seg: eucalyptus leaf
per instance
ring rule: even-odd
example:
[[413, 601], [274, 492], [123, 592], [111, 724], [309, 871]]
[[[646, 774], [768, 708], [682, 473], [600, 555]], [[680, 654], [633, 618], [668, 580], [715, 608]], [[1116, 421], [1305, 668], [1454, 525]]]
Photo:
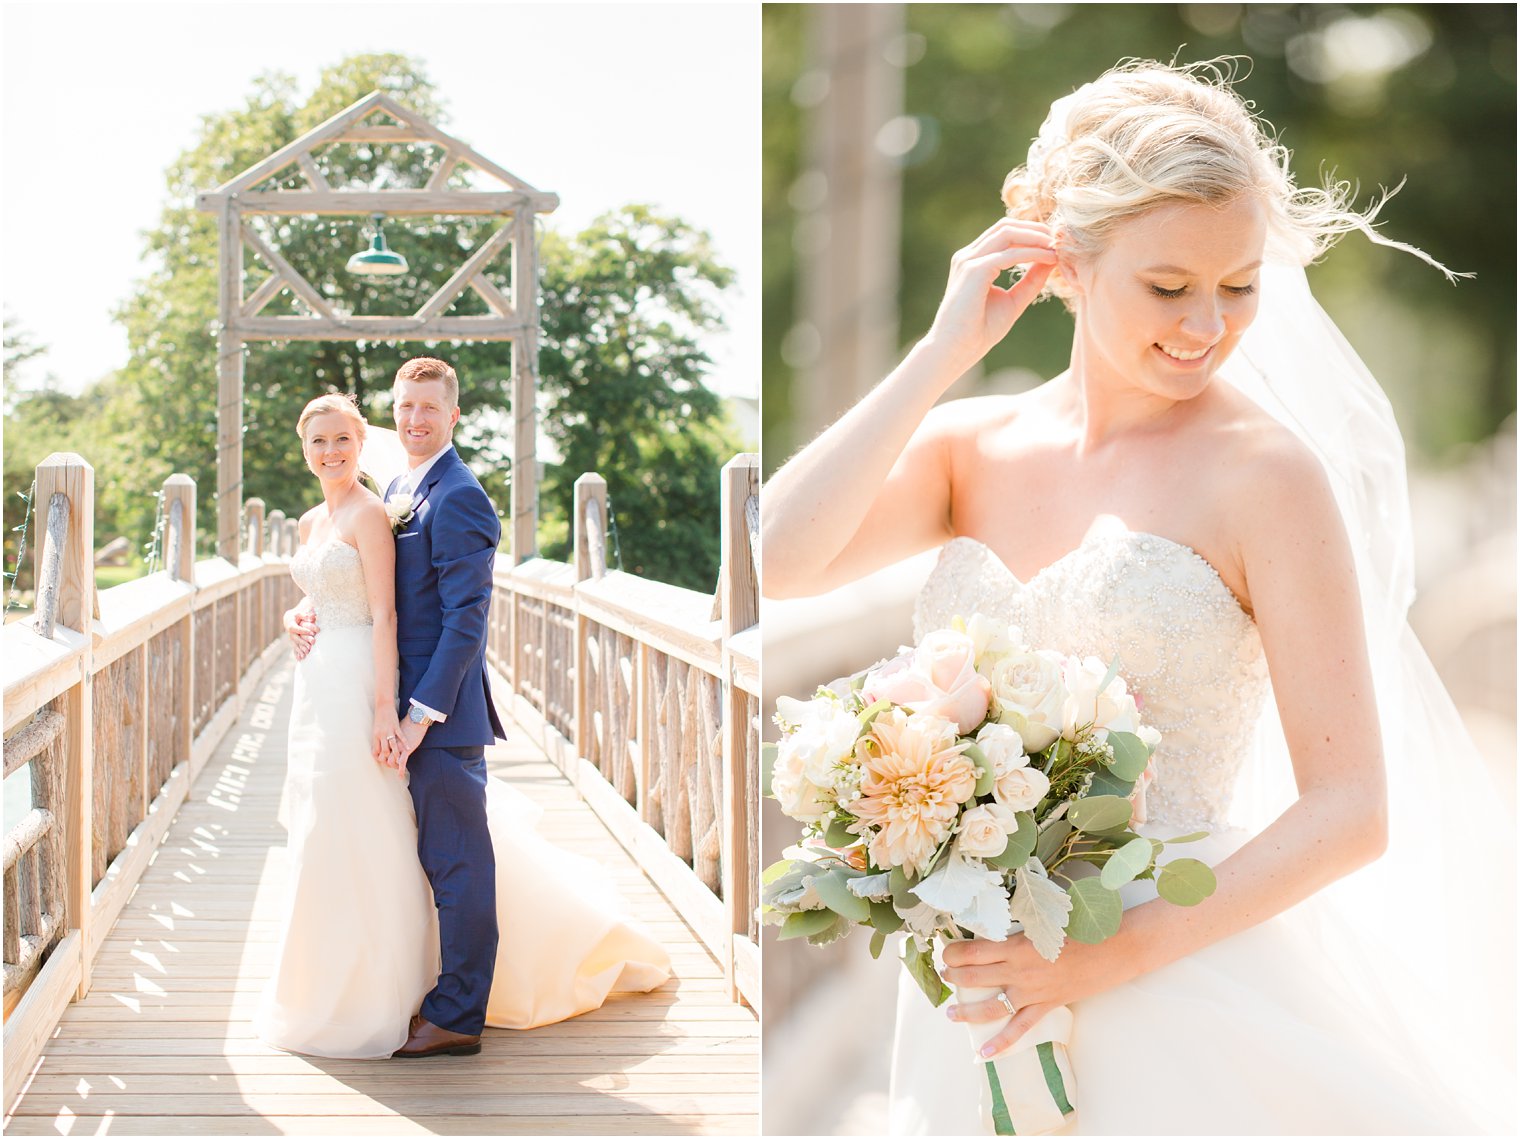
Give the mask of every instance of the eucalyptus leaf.
[[814, 887], [819, 897], [831, 911], [854, 922], [867, 922], [870, 917], [870, 905], [867, 900], [850, 891], [847, 884], [850, 876], [834, 869], [815, 879]]
[[886, 933], [878, 928], [873, 934], [870, 940], [869, 947], [870, 954], [873, 959], [879, 959], [885, 944], [886, 937]]
[[1018, 812], [1019, 829], [1008, 836], [1008, 844], [1001, 854], [985, 859], [988, 866], [1000, 869], [1011, 870], [1023, 866], [1034, 851], [1039, 835], [1033, 814], [1029, 812]]
[[1196, 831], [1188, 834], [1176, 837], [1170, 837], [1159, 841], [1168, 844], [1174, 844], [1194, 842], [1210, 837], [1210, 832], [1206, 831]]
[[974, 791], [975, 796], [980, 797], [988, 795], [992, 792], [995, 782], [995, 772], [992, 764], [983, 751], [974, 743], [967, 743], [961, 753], [971, 759], [977, 767], [978, 776]]
[[1109, 731], [1107, 741], [1114, 751], [1114, 760], [1109, 769], [1117, 778], [1134, 781], [1142, 775], [1149, 761], [1151, 751], [1137, 735], [1125, 732]]
[[1214, 872], [1204, 863], [1195, 859], [1183, 858], [1170, 861], [1161, 867], [1156, 879], [1157, 892], [1162, 898], [1176, 905], [1187, 906], [1196, 905], [1214, 892], [1217, 882]]
[[1115, 796], [1126, 798], [1134, 791], [1134, 780], [1121, 779], [1109, 768], [1099, 768], [1094, 774], [1088, 796]]
[[1058, 852], [1073, 829], [1072, 824], [1063, 817], [1039, 833], [1034, 855], [1041, 863], [1048, 864], [1054, 860]]
[[1084, 877], [1073, 883], [1068, 891], [1071, 903], [1070, 915], [1066, 927], [1066, 934], [1074, 940], [1088, 944], [1096, 944], [1115, 934], [1120, 927], [1123, 914], [1122, 900], [1116, 891], [1105, 887], [1098, 877]]
[[909, 973], [935, 1007], [942, 1005], [952, 992], [934, 969], [931, 949], [917, 950], [914, 939], [908, 938], [904, 943], [903, 962]]
[[1075, 800], [1067, 814], [1072, 825], [1084, 831], [1099, 831], [1108, 830], [1125, 825], [1130, 821], [1133, 811], [1132, 805], [1125, 799], [1109, 795], [1089, 796]]
[[899, 909], [910, 910], [919, 904], [919, 899], [910, 891], [915, 882], [901, 867], [893, 867], [889, 873], [889, 885], [894, 903]]
[[1101, 884], [1107, 891], [1115, 891], [1144, 871], [1150, 865], [1156, 850], [1148, 838], [1136, 837], [1116, 850], [1108, 859], [1101, 872]]
[[845, 848], [856, 843], [859, 839], [847, 829], [848, 822], [836, 816], [830, 816], [827, 823], [824, 834], [825, 842], [830, 846], [836, 848]]
[[817, 909], [790, 914], [782, 925], [778, 934], [778, 940], [786, 940], [798, 937], [810, 937], [822, 931], [838, 920], [838, 916], [830, 909]]
[[773, 742], [762, 742], [760, 752], [761, 790], [764, 797], [774, 797], [772, 789], [772, 775], [778, 752], [778, 745]]
[[878, 931], [884, 934], [895, 932], [903, 927], [904, 921], [890, 902], [880, 902], [872, 901], [870, 905], [870, 924]]

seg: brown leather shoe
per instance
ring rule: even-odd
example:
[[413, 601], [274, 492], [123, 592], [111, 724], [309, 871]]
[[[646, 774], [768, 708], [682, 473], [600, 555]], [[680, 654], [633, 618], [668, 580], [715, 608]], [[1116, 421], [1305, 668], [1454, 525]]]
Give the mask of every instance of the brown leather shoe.
[[408, 1038], [404, 1046], [393, 1054], [393, 1058], [417, 1058], [438, 1055], [450, 1055], [461, 1056], [478, 1054], [481, 1050], [480, 1036], [455, 1033], [433, 1024], [417, 1013], [411, 1018]]

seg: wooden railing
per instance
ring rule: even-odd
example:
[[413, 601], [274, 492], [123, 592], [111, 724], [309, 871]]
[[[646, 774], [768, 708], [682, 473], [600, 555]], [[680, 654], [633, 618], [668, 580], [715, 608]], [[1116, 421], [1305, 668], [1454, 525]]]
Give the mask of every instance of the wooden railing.
[[575, 482], [574, 564], [535, 559], [496, 573], [488, 653], [492, 664], [514, 689], [514, 717], [529, 730], [722, 962], [733, 994], [759, 1007], [757, 934], [759, 690], [756, 557], [758, 457], [737, 456], [723, 468], [721, 514], [723, 540], [719, 587], [709, 595], [615, 571], [605, 566], [606, 485], [598, 475], [586, 474]]
[[246, 702], [267, 665], [283, 651], [280, 614], [296, 600], [286, 560], [294, 548], [292, 521], [271, 518], [274, 554], [265, 555], [264, 503], [252, 499], [245, 505], [247, 548], [236, 565], [219, 558], [195, 562], [195, 484], [188, 476], [175, 474], [164, 482], [164, 571], [96, 593], [93, 578], [93, 469], [80, 455], [55, 453], [36, 469], [36, 501], [45, 505], [46, 530], [36, 545], [37, 611], [34, 618], [10, 623], [0, 634], [0, 668], [4, 691], [4, 772], [7, 777], [30, 763], [33, 807], [4, 836], [4, 1092], [10, 1104], [67, 1004], [87, 994], [94, 960], [192, 783]]

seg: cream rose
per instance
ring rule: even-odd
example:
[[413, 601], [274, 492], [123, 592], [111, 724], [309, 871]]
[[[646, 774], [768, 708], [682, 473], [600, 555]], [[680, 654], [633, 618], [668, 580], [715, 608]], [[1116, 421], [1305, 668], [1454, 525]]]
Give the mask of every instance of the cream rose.
[[996, 720], [1018, 732], [1028, 753], [1038, 752], [1051, 744], [1059, 735], [1062, 722], [1062, 710], [1067, 694], [1062, 679], [1062, 656], [1047, 650], [1014, 652], [1001, 659], [988, 674], [992, 690], [992, 705]]
[[977, 734], [977, 742], [992, 767], [995, 781], [992, 793], [995, 803], [1010, 812], [1032, 810], [1049, 791], [1049, 780], [1044, 773], [1031, 765], [1030, 757], [1025, 754], [1021, 737], [1015, 729], [1003, 724], [988, 724]]
[[804, 701], [784, 696], [777, 699], [777, 721], [793, 728], [781, 739], [778, 748], [791, 750], [801, 757], [803, 775], [818, 787], [833, 787], [839, 775], [839, 765], [853, 755], [854, 747], [861, 730], [859, 720], [839, 701], [825, 697]]
[[832, 798], [820, 787], [808, 779], [805, 772], [806, 758], [799, 749], [786, 747], [787, 740], [783, 739], [778, 747], [776, 760], [772, 771], [771, 790], [783, 812], [793, 819], [804, 822], [816, 822], [826, 816], [833, 807]]
[[982, 858], [1000, 855], [1007, 846], [1008, 836], [1019, 828], [1013, 812], [1000, 805], [994, 803], [979, 805], [968, 810], [962, 815], [957, 845], [960, 852], [965, 856]]
[[1103, 730], [1135, 733], [1139, 726], [1138, 708], [1122, 677], [1115, 675], [1101, 691], [1099, 687], [1110, 667], [1093, 656], [1083, 659], [1071, 658], [1064, 664], [1062, 681], [1068, 693], [1062, 710], [1062, 734], [1069, 739], [1074, 739], [1079, 729], [1089, 724]]
[[939, 716], [956, 724], [959, 734], [969, 733], [987, 716], [991, 685], [975, 669], [975, 644], [968, 635], [944, 628], [931, 633], [914, 649], [868, 672], [861, 692], [869, 704], [884, 699], [915, 712]]

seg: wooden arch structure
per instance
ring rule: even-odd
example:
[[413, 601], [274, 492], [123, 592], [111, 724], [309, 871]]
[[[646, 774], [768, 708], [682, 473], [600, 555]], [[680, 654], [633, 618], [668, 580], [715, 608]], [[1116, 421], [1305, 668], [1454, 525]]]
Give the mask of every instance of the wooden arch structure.
[[[218, 555], [237, 562], [243, 494], [242, 427], [244, 344], [260, 340], [508, 340], [512, 342], [514, 444], [510, 510], [513, 561], [520, 562], [536, 553], [537, 480], [535, 407], [539, 324], [535, 216], [556, 209], [559, 197], [536, 189], [383, 93], [375, 91], [215, 189], [198, 195], [197, 208], [216, 215], [219, 229], [218, 418]], [[492, 215], [506, 219], [413, 314], [398, 316], [357, 316], [341, 312], [242, 219], [251, 214], [300, 215]], [[336, 189], [328, 185], [314, 157], [319, 148], [340, 143], [399, 144], [420, 142], [442, 147], [443, 156], [423, 190]], [[501, 184], [500, 190], [449, 189], [448, 180], [461, 167], [470, 167]], [[298, 165], [309, 187], [303, 190], [261, 190], [256, 187], [291, 164]], [[246, 246], [271, 272], [249, 296], [243, 293], [243, 251]], [[478, 317], [445, 315], [466, 288], [474, 288], [491, 311]], [[510, 246], [511, 288], [506, 295], [481, 272]], [[287, 288], [309, 315], [260, 316], [264, 306]], [[367, 122], [383, 114], [391, 123]]]

